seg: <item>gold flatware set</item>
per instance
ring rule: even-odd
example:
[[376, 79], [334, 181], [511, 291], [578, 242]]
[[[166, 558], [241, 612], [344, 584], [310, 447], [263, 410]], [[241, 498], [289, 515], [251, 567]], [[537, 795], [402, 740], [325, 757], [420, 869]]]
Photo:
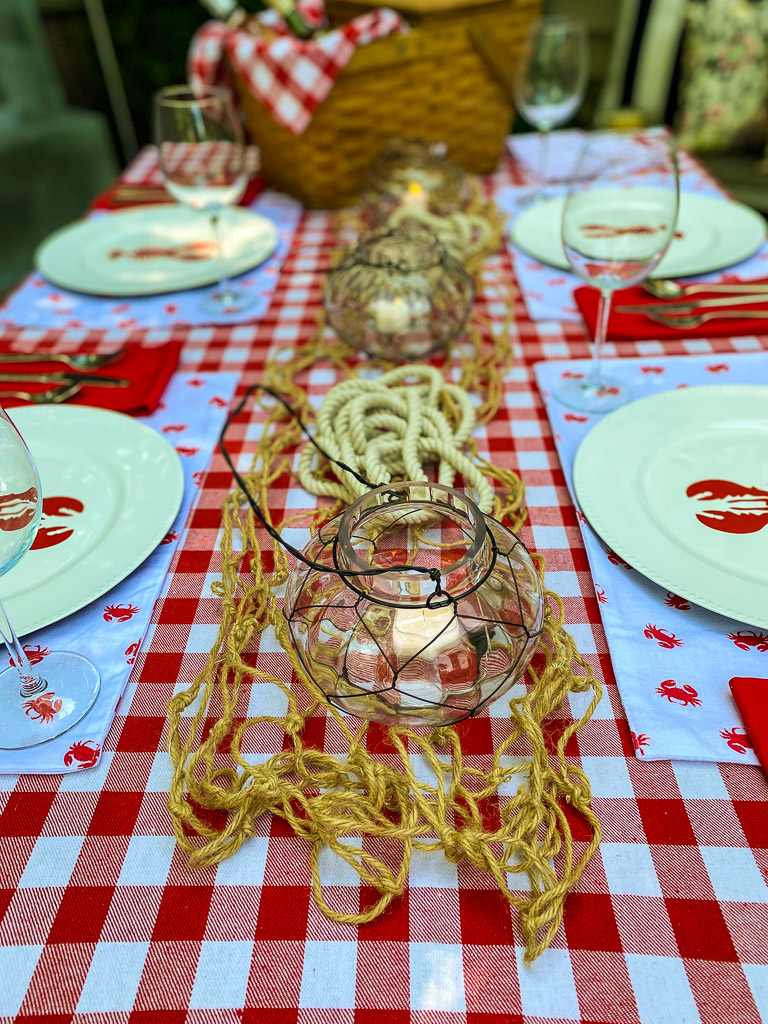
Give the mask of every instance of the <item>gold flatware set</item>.
[[[120, 388], [127, 387], [131, 383], [128, 379], [84, 372], [88, 370], [97, 370], [117, 360], [124, 353], [124, 347], [109, 353], [25, 353], [17, 352], [0, 354], [0, 382], [7, 384], [19, 384], [38, 382], [53, 385], [42, 391], [31, 392], [19, 387], [0, 389], [0, 398], [14, 398], [37, 404], [59, 404], [76, 395], [83, 386], [115, 387]], [[41, 363], [61, 362], [70, 368], [66, 370], [39, 372], [32, 370], [15, 371], [2, 369], [6, 365]]]
[[[768, 310], [742, 309], [736, 307], [768, 303], [768, 283], [740, 284], [701, 284], [684, 286], [672, 280], [647, 281], [643, 290], [665, 302], [615, 306], [616, 313], [634, 313], [643, 315], [664, 326], [685, 330], [694, 328], [711, 319], [768, 319]], [[710, 297], [698, 299], [696, 295], [702, 292], [708, 293], [727, 292], [727, 297]]]

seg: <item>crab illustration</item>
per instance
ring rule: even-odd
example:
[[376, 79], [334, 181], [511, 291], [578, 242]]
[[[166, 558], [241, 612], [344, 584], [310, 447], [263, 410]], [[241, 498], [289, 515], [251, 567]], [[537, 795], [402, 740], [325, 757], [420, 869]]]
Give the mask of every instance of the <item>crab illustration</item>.
[[634, 748], [637, 754], [641, 756], [645, 756], [645, 752], [644, 747], [649, 746], [650, 740], [648, 736], [644, 733], [638, 734], [631, 732], [631, 736]]
[[565, 371], [561, 373], [561, 378], [566, 379], [583, 379], [584, 375], [583, 373], [574, 372], [570, 371]]
[[126, 663], [130, 665], [134, 664], [136, 656], [138, 653], [141, 642], [140, 640], [133, 643], [126, 649], [124, 653], [126, 656]]
[[168, 424], [162, 427], [162, 433], [179, 433], [184, 432], [187, 428], [188, 424]]
[[587, 525], [587, 519], [581, 510], [577, 508], [576, 511], [576, 515], [579, 522], [583, 525]]
[[76, 761], [80, 762], [78, 765], [78, 770], [89, 768], [96, 765], [100, 751], [100, 744], [91, 745], [94, 741], [87, 741], [77, 741], [72, 744], [63, 757], [64, 764], [69, 767]]
[[661, 648], [672, 649], [677, 647], [684, 646], [684, 641], [677, 638], [675, 634], [657, 626], [649, 623], [644, 630], [644, 637], [651, 639], [655, 639]]
[[205, 475], [205, 471], [199, 470], [192, 474], [192, 479], [195, 484], [200, 487], [202, 484]]
[[179, 535], [178, 531], [171, 530], [164, 536], [160, 542], [162, 544], [168, 544], [173, 542], [179, 539]]
[[739, 648], [746, 651], [752, 648], [759, 652], [768, 652], [768, 634], [759, 632], [752, 630], [742, 630], [737, 632], [727, 634], [727, 638], [733, 642]]
[[52, 690], [36, 697], [32, 700], [26, 701], [22, 705], [26, 715], [35, 721], [48, 722], [52, 721], [55, 715], [61, 710], [62, 704], [62, 699], [53, 700], [55, 694]]
[[665, 599], [665, 604], [670, 607], [680, 610], [690, 610], [691, 606], [687, 600], [671, 592], [667, 592], [667, 595]]
[[565, 413], [563, 418], [566, 422], [579, 423], [585, 423], [589, 421], [590, 417], [588, 416], [572, 413]]
[[633, 567], [611, 549], [607, 549], [606, 554], [607, 558], [613, 565], [622, 566], [627, 569], [631, 570]]
[[656, 688], [656, 692], [669, 700], [670, 703], [679, 703], [684, 706], [691, 705], [696, 706], [700, 706], [702, 702], [698, 697], [698, 693], [694, 688], [687, 684], [679, 688], [674, 679], [667, 679], [662, 682], [660, 686]]
[[[47, 656], [51, 653], [49, 648], [38, 645], [24, 645], [23, 648], [30, 666], [38, 664]], [[15, 662], [12, 656], [9, 660], [11, 666], [15, 667]]]
[[706, 367], [707, 371], [713, 373], [727, 372], [729, 368], [728, 364], [724, 363], [718, 363], [716, 364], [711, 364]]
[[745, 732], [737, 727], [721, 730], [719, 735], [726, 740], [727, 744], [731, 749], [740, 754], [746, 753], [747, 748], [752, 749], [753, 745]]
[[185, 446], [176, 446], [175, 449], [178, 454], [182, 456], [191, 457], [195, 455], [200, 451], [199, 447]]
[[640, 367], [641, 372], [644, 374], [662, 374], [665, 372], [665, 368], [660, 366], [649, 365]]
[[225, 408], [228, 406], [228, 402], [223, 398], [219, 396], [212, 396], [209, 400], [209, 405], [219, 408]]
[[187, 386], [194, 387], [201, 387], [204, 385], [205, 381], [199, 378], [194, 378], [187, 380]]
[[140, 611], [140, 608], [131, 604], [107, 605], [104, 610], [103, 617], [105, 621], [117, 621], [122, 622], [127, 621]]
[[605, 593], [604, 587], [596, 584], [595, 587], [596, 595], [599, 603], [605, 604], [609, 603], [609, 600]]

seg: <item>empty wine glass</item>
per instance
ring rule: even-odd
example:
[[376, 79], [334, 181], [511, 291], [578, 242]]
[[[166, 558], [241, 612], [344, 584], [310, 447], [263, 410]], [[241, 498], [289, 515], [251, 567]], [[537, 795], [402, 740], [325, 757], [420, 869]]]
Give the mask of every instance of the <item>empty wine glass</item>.
[[522, 117], [540, 132], [539, 160], [537, 177], [540, 185], [547, 183], [547, 156], [549, 135], [552, 129], [567, 122], [577, 111], [583, 100], [588, 74], [588, 44], [586, 26], [581, 20], [561, 15], [550, 15], [534, 21], [529, 24], [513, 77], [514, 98], [518, 110]]
[[227, 276], [221, 222], [224, 210], [238, 202], [244, 193], [248, 176], [243, 131], [227, 89], [212, 86], [195, 92], [187, 86], [171, 86], [160, 90], [154, 96], [154, 133], [160, 165], [168, 192], [195, 210], [209, 214], [220, 268], [220, 284], [213, 296], [203, 301], [203, 310], [211, 315], [239, 313], [252, 304], [256, 298], [233, 287]]
[[[10, 655], [12, 665], [0, 674], [0, 749], [20, 749], [43, 743], [67, 731], [85, 716], [95, 701], [100, 688], [100, 677], [95, 667], [86, 658], [71, 652], [52, 652], [44, 658], [44, 675], [33, 669], [0, 602], [0, 633]], [[40, 521], [42, 504], [40, 480], [32, 457], [23, 440], [4, 410], [0, 407], [0, 577], [15, 565], [32, 545]]]
[[674, 235], [679, 205], [679, 176], [675, 139], [667, 134], [653, 134], [622, 140], [611, 134], [596, 133], [587, 143], [565, 199], [562, 220], [562, 239], [565, 256], [572, 269], [587, 283], [600, 289], [591, 371], [582, 379], [567, 378], [555, 391], [556, 397], [569, 407], [588, 412], [606, 412], [625, 403], [630, 398], [630, 388], [618, 381], [602, 374], [601, 353], [606, 336], [613, 291], [640, 283], [660, 263]]

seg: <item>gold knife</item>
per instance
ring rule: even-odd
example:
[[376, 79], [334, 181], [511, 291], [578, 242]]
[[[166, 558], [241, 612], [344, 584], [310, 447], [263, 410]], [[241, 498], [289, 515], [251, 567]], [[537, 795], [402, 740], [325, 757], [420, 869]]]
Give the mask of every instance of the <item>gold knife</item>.
[[768, 302], [768, 291], [763, 294], [755, 294], [698, 300], [693, 299], [685, 301], [654, 303], [640, 305], [616, 306], [616, 312], [634, 312], [638, 313], [651, 312], [675, 312], [682, 313], [693, 312], [701, 308], [724, 307]]
[[78, 383], [83, 386], [127, 387], [131, 383], [128, 379], [62, 371], [44, 373], [24, 372], [0, 372], [0, 381], [7, 382], [16, 382], [20, 381], [54, 383]]

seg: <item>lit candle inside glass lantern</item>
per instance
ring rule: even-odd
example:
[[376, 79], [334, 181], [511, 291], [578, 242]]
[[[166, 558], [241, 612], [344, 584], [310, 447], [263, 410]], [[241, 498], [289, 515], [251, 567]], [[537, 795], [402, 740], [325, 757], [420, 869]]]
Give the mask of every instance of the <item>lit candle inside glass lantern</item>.
[[417, 181], [409, 181], [406, 191], [402, 197], [400, 205], [425, 210], [427, 207], [427, 202], [428, 198], [427, 193], [423, 186]]
[[373, 316], [376, 330], [381, 334], [398, 334], [407, 330], [410, 322], [410, 310], [408, 305], [399, 295], [393, 299], [381, 298], [372, 301], [368, 307]]
[[400, 608], [395, 611], [392, 636], [394, 653], [398, 659], [406, 660], [422, 652], [424, 657], [434, 659], [447, 647], [454, 645], [461, 639], [460, 621], [455, 615], [455, 609], [452, 603], [442, 608]]

